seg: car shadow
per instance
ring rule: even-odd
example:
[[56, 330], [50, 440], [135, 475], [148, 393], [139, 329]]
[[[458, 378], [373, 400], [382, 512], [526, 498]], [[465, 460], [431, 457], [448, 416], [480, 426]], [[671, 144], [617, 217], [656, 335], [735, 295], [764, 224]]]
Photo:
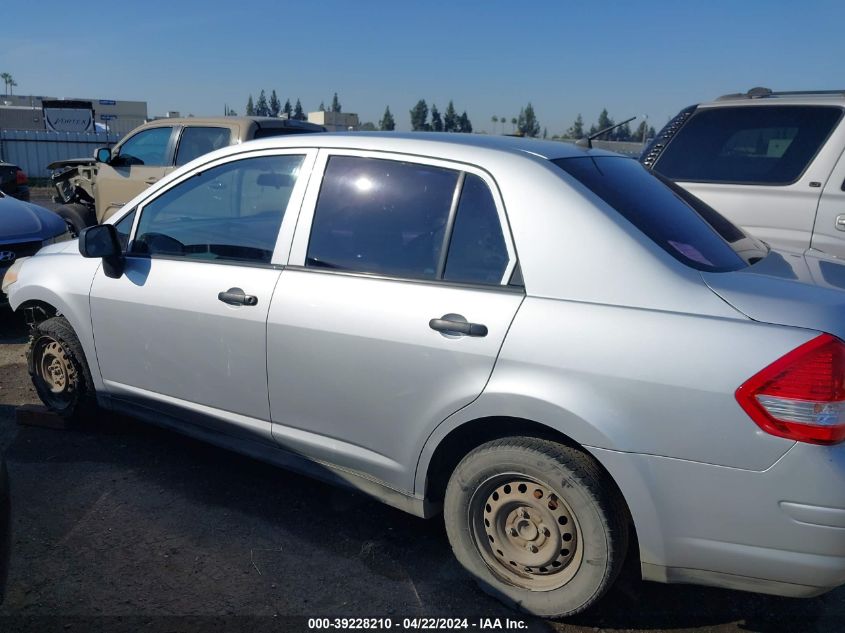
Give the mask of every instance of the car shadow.
[[[50, 534], [83, 536], [77, 527], [106, 493], [124, 511], [141, 511], [147, 522], [146, 533], [161, 529], [206, 539], [221, 560], [237, 553], [250, 576], [252, 591], [243, 602], [259, 600], [263, 590], [270, 596], [276, 587], [286, 586], [286, 597], [279, 608], [321, 616], [331, 612], [350, 617], [373, 617], [381, 615], [514, 618], [516, 614], [484, 594], [453, 559], [440, 517], [426, 521], [398, 511], [355, 491], [338, 488], [127, 417], [104, 415], [78, 429], [64, 432], [21, 426], [7, 453], [14, 501], [18, 501], [16, 480], [47, 468], [58, 476], [53, 481], [19, 482], [21, 488], [32, 492], [26, 502], [44, 506], [28, 513], [51, 522]], [[699, 587], [663, 585], [639, 581], [635, 565], [628, 565], [616, 586], [591, 611], [558, 624], [529, 617], [530, 630], [664, 629], [726, 626], [725, 630], [781, 631], [841, 631], [845, 593], [841, 590], [809, 600], [796, 600]], [[236, 595], [244, 582], [240, 578], [217, 577], [212, 590]], [[0, 423], [13, 418], [13, 407], [0, 406]], [[125, 492], [116, 474], [133, 483]], [[325, 594], [330, 585], [332, 598], [307, 602]], [[85, 480], [87, 493], [79, 495], [80, 478]], [[71, 498], [73, 507], [63, 507], [62, 495]], [[148, 574], [163, 573], [160, 567], [148, 567]], [[19, 595], [32, 587], [21, 585]], [[84, 567], [85, 559], [73, 563]], [[361, 595], [371, 596], [361, 604]]]

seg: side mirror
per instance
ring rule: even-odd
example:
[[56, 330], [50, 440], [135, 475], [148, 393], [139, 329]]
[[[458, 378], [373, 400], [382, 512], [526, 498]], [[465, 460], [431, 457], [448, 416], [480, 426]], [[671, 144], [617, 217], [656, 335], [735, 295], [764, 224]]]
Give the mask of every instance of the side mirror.
[[102, 147], [95, 150], [94, 156], [97, 162], [106, 163], [110, 163], [112, 156], [111, 150], [107, 147]]
[[82, 256], [88, 258], [103, 258], [103, 269], [106, 275], [111, 278], [119, 278], [123, 273], [124, 260], [120, 241], [115, 227], [111, 224], [101, 224], [83, 229], [79, 235], [79, 251]]

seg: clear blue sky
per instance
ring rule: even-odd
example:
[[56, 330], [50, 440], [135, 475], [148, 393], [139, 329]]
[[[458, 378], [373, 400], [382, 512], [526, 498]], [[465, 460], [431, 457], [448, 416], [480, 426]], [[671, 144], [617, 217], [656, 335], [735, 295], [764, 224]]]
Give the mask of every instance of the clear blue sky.
[[3, 31], [0, 37], [0, 72], [10, 72], [18, 83], [16, 94], [146, 100], [152, 116], [172, 110], [199, 115], [222, 114], [224, 102], [243, 114], [248, 95], [275, 89], [282, 100], [300, 98], [307, 112], [338, 93], [344, 110], [359, 113], [361, 120], [377, 122], [388, 104], [400, 129], [409, 129], [409, 110], [420, 97], [444, 110], [449, 99], [468, 114], [476, 130], [493, 130], [492, 115], [513, 117], [529, 100], [550, 135], [565, 130], [579, 112], [589, 126], [605, 106], [615, 120], [646, 113], [657, 129], [682, 106], [759, 85], [776, 89], [845, 88], [845, 1], [726, 1], [690, 2], [448, 1], [319, 0], [315, 2], [216, 1], [192, 2], [62, 2], [40, 0], [36, 2], [12, 2], [3, 9]]

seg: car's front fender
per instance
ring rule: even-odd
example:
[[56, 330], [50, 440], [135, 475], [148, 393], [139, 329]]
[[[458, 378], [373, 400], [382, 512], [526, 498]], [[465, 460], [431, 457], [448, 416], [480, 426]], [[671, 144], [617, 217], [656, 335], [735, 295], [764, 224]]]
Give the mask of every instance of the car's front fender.
[[8, 289], [10, 307], [15, 310], [32, 303], [46, 304], [65, 317], [73, 328], [83, 348], [96, 390], [103, 391], [104, 387], [97, 360], [90, 316], [89, 293], [93, 278], [101, 264], [101, 260], [83, 258], [75, 248], [76, 242], [65, 245], [47, 248], [25, 261], [18, 272], [18, 278]]

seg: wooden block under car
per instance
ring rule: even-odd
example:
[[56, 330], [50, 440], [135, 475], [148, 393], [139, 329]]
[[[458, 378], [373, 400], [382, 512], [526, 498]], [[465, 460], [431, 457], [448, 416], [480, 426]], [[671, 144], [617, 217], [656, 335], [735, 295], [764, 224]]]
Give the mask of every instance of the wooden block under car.
[[21, 425], [55, 429], [66, 429], [70, 428], [70, 423], [59, 415], [51, 412], [45, 407], [41, 405], [26, 404], [17, 407], [16, 412], [16, 422]]

